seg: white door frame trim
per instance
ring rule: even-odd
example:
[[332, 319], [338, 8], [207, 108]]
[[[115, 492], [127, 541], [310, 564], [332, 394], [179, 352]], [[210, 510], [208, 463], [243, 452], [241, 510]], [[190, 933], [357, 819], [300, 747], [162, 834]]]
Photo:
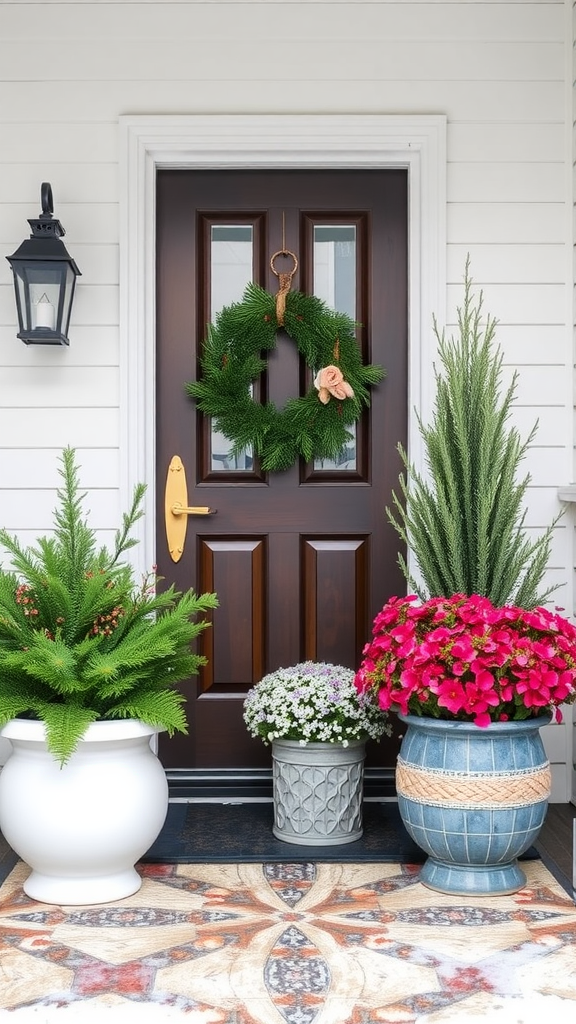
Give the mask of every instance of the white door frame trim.
[[137, 560], [143, 572], [155, 561], [155, 214], [155, 181], [158, 168], [408, 168], [409, 274], [409, 451], [414, 464], [422, 465], [421, 443], [414, 415], [415, 406], [425, 420], [430, 411], [433, 350], [432, 317], [445, 324], [446, 280], [446, 119], [444, 115], [195, 115], [127, 115], [120, 118], [120, 418], [122, 507], [126, 507], [136, 481], [147, 481], [146, 514], [139, 524]]

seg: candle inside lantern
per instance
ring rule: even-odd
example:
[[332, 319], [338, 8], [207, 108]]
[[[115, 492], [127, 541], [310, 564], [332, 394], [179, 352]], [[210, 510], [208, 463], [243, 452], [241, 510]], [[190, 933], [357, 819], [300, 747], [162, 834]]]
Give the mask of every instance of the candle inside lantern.
[[55, 307], [49, 300], [45, 292], [35, 306], [36, 324], [34, 325], [38, 328], [46, 328], [52, 330], [55, 328]]

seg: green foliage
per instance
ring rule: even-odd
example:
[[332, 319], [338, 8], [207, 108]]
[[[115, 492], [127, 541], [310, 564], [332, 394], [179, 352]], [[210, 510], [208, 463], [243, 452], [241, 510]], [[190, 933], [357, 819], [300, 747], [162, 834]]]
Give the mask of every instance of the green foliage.
[[298, 292], [287, 293], [284, 330], [295, 342], [313, 376], [323, 367], [336, 364], [355, 393], [352, 397], [331, 400], [324, 406], [319, 400], [317, 391], [313, 386], [304, 396], [290, 399], [280, 411], [270, 401], [263, 404], [252, 399], [251, 386], [267, 367], [261, 353], [274, 350], [278, 328], [275, 296], [253, 283], [247, 286], [243, 300], [223, 309], [207, 330], [201, 361], [202, 375], [198, 381], [186, 384], [186, 390], [203, 413], [214, 418], [216, 428], [231, 442], [231, 457], [251, 447], [265, 471], [284, 471], [301, 455], [305, 460], [337, 458], [353, 436], [348, 428], [360, 417], [363, 407], [370, 404], [370, 386], [377, 384], [385, 374], [377, 365], [363, 365], [356, 337], [356, 325], [348, 316], [331, 310], [317, 297]]
[[400, 478], [400, 495], [393, 493], [393, 509], [386, 509], [388, 518], [415, 556], [424, 585], [420, 591], [401, 555], [398, 560], [410, 584], [425, 598], [463, 593], [487, 596], [496, 607], [509, 602], [528, 609], [543, 603], [556, 587], [539, 592], [549, 558], [552, 533], [559, 517], [535, 541], [526, 537], [524, 502], [529, 474], [518, 480], [520, 465], [535, 435], [537, 423], [524, 442], [509, 421], [516, 394], [517, 372], [506, 390], [502, 388], [502, 353], [493, 343], [497, 321], [488, 316], [482, 325], [482, 293], [474, 299], [467, 258], [464, 281], [464, 305], [458, 309], [458, 336], [448, 339], [434, 321], [441, 370], [435, 369], [436, 396], [432, 422], [427, 426], [418, 418], [429, 473], [421, 474], [409, 463], [405, 450], [398, 446], [406, 471]]
[[131, 566], [121, 558], [137, 542], [130, 536], [134, 525], [142, 515], [143, 485], [136, 486], [130, 511], [125, 513], [112, 550], [97, 549], [95, 534], [84, 518], [74, 450], [66, 447], [61, 455], [63, 487], [57, 491], [59, 502], [54, 512], [54, 536], [38, 538], [35, 546], [25, 548], [5, 530], [0, 530], [0, 545], [10, 553], [11, 569], [0, 569], [0, 726], [16, 716], [32, 717], [45, 721], [48, 747], [59, 761], [66, 762], [91, 721], [135, 717], [157, 728], [187, 732], [182, 696], [175, 685], [195, 673], [206, 660], [190, 647], [210, 621], [200, 617], [218, 605], [215, 594], [180, 593], [173, 588], [158, 592], [156, 576], [149, 575], [137, 586]]

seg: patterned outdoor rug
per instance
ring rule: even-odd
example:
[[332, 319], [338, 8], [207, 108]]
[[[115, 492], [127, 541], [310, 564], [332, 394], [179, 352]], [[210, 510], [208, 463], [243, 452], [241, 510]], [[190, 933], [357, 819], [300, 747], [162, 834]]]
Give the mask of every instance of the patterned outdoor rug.
[[0, 889], [0, 1019], [3, 1024], [231, 1024], [475, 1024], [482, 1020], [495, 1024], [572, 1024], [576, 1018], [576, 907], [539, 860], [525, 863], [529, 885], [516, 895], [495, 897], [450, 897], [435, 893], [418, 883], [418, 866], [394, 863], [331, 863], [149, 864], [142, 866], [143, 886], [137, 894], [123, 901], [95, 907], [58, 907], [35, 903], [25, 896], [21, 885], [29, 869], [19, 863]]

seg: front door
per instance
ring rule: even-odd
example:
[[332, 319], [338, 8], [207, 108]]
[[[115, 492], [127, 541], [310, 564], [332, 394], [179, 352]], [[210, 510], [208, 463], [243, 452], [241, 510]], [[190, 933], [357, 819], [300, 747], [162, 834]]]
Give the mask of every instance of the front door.
[[[157, 181], [157, 557], [159, 574], [180, 589], [217, 592], [220, 605], [202, 642], [209, 664], [186, 688], [190, 735], [161, 739], [160, 754], [166, 768], [187, 770], [264, 768], [270, 765], [270, 751], [249, 736], [242, 720], [242, 702], [247, 689], [269, 671], [310, 658], [357, 667], [375, 614], [390, 595], [405, 592], [405, 583], [397, 563], [398, 539], [384, 514], [401, 470], [396, 444], [407, 439], [407, 174], [400, 170], [232, 170], [202, 171], [162, 170]], [[185, 382], [197, 378], [202, 338], [219, 309], [241, 299], [246, 282], [253, 279], [275, 295], [279, 283], [270, 266], [270, 256], [286, 248], [298, 256], [298, 269], [291, 289], [312, 293], [359, 322], [358, 339], [364, 361], [384, 365], [387, 377], [372, 390], [371, 406], [357, 425], [354, 440], [339, 463], [302, 462], [280, 473], [264, 473], [248, 451], [235, 460], [228, 457], [229, 443], [218, 435], [185, 392]], [[164, 522], [164, 491], [171, 459], [180, 457], [188, 480], [188, 505], [214, 508], [216, 514], [189, 519], [182, 557], [175, 563], [168, 550]], [[294, 342], [280, 332], [266, 372], [267, 397], [280, 408], [306, 384]], [[369, 765], [394, 765], [398, 740], [384, 740], [369, 752]], [[290, 257], [286, 266], [276, 261], [276, 270], [292, 269]]]

